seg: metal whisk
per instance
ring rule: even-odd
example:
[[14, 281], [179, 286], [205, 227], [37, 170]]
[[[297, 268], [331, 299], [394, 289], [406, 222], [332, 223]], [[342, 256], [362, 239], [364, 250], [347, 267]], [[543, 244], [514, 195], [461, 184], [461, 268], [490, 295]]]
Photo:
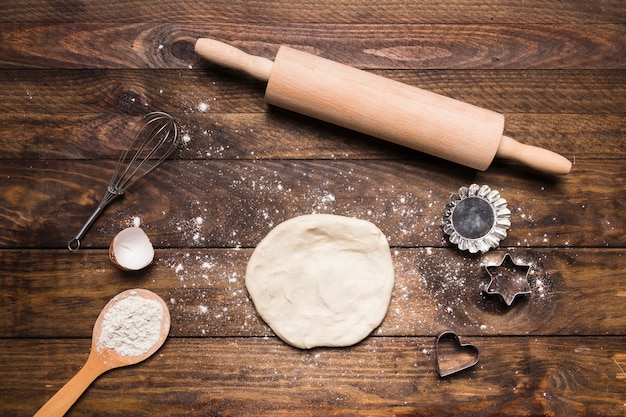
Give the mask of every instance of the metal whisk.
[[146, 115], [136, 127], [133, 135], [119, 159], [115, 171], [104, 196], [99, 205], [74, 238], [68, 242], [68, 249], [73, 251], [80, 248], [81, 240], [87, 231], [106, 207], [116, 198], [124, 194], [127, 189], [163, 162], [174, 150], [180, 141], [177, 123], [170, 115], [162, 112], [153, 112]]

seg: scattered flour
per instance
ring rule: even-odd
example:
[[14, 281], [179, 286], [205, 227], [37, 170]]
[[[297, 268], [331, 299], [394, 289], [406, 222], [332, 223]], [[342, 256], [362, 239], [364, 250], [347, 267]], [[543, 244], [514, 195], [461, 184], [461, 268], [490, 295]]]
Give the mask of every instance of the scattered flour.
[[114, 349], [120, 356], [140, 356], [149, 351], [159, 340], [164, 313], [162, 305], [157, 301], [141, 297], [137, 295], [130, 295], [114, 304], [105, 314], [102, 323], [102, 331], [98, 343], [98, 349]]
[[[439, 330], [432, 323], [464, 326], [472, 331], [489, 334], [495, 324], [485, 321], [485, 312], [498, 311], [501, 306], [498, 298], [484, 294], [483, 287], [489, 281], [480, 258], [462, 256], [450, 251], [441, 227], [442, 210], [449, 197], [445, 192], [393, 184], [379, 189], [379, 181], [371, 181], [359, 163], [341, 161], [322, 165], [312, 162], [294, 162], [291, 170], [276, 169], [275, 165], [289, 164], [265, 159], [258, 151], [241, 154], [242, 161], [231, 162], [241, 156], [217, 136], [219, 129], [203, 131], [193, 127], [189, 130], [196, 140], [205, 135], [211, 139], [198, 150], [198, 160], [190, 160], [187, 166], [192, 174], [214, 168], [213, 174], [202, 178], [204, 187], [224, 189], [228, 201], [218, 203], [198, 197], [187, 202], [189, 210], [171, 218], [170, 223], [185, 246], [202, 250], [172, 258], [169, 265], [177, 278], [179, 289], [194, 288], [193, 296], [181, 296], [175, 300], [191, 321], [196, 320], [199, 333], [216, 335], [228, 321], [240, 320], [234, 326], [246, 330], [260, 324], [244, 289], [242, 268], [248, 259], [243, 255], [232, 265], [223, 265], [222, 253], [217, 257], [203, 250], [217, 247], [228, 250], [229, 256], [254, 248], [263, 235], [281, 222], [300, 214], [337, 214], [368, 220], [377, 225], [385, 232], [396, 254], [411, 259], [398, 261], [398, 265], [407, 265], [401, 273], [405, 278], [405, 285], [398, 284], [394, 290], [394, 302], [389, 311], [391, 317], [375, 334], [401, 333], [416, 326], [423, 335]], [[504, 244], [509, 247], [552, 246], [555, 235], [538, 230], [538, 221], [530, 208], [522, 205], [514, 213], [519, 231]], [[530, 256], [536, 264], [529, 278], [532, 289], [530, 303], [546, 301], [552, 290], [551, 278], [543, 274], [544, 268], [540, 261]], [[217, 307], [213, 297], [222, 290], [227, 305], [238, 307], [227, 311]], [[197, 113], [198, 99], [190, 104], [190, 114]], [[247, 133], [247, 128], [234, 131], [238, 136]], [[404, 253], [403, 247], [418, 249]], [[612, 222], [606, 220], [605, 227], [612, 227]], [[428, 315], [418, 310], [427, 308]]]

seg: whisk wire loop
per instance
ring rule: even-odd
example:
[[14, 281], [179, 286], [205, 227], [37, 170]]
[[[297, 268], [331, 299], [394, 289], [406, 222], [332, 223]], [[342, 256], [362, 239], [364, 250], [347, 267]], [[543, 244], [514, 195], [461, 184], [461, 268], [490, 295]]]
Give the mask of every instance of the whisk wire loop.
[[142, 121], [138, 124], [120, 156], [112, 177], [104, 196], [96, 209], [74, 238], [68, 244], [68, 249], [77, 250], [80, 246], [80, 241], [89, 228], [107, 205], [116, 198], [124, 194], [127, 189], [162, 163], [176, 148], [180, 142], [178, 125], [169, 114], [162, 112], [153, 112], [146, 115]]
[[[172, 153], [178, 144], [178, 128], [171, 116], [160, 112], [154, 112], [145, 116], [144, 122], [136, 127], [134, 134], [120, 156], [117, 166], [110, 183], [109, 188], [114, 192], [123, 194], [124, 191], [155, 168]], [[169, 140], [169, 147], [164, 146]]]

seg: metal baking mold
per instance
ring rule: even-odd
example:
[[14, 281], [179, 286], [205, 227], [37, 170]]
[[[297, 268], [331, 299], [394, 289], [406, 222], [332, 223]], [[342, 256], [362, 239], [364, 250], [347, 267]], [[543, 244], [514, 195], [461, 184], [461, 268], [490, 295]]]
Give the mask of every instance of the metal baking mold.
[[486, 185], [473, 184], [468, 187], [461, 187], [456, 194], [452, 194], [449, 202], [445, 205], [443, 217], [443, 230], [449, 237], [450, 242], [457, 245], [458, 249], [470, 251], [470, 253], [485, 252], [498, 246], [500, 241], [505, 238], [511, 225], [510, 218], [511, 213], [507, 206], [506, 200], [500, 196], [499, 192]]
[[453, 331], [444, 331], [437, 336], [436, 343], [436, 350], [437, 371], [442, 378], [472, 367], [478, 363], [480, 355], [478, 349], [470, 342], [461, 343], [458, 336]]
[[527, 295], [531, 293], [531, 289], [528, 278], [532, 265], [515, 263], [509, 253], [506, 253], [499, 264], [484, 266], [490, 277], [490, 282], [484, 290], [487, 294], [498, 295], [502, 298], [507, 305], [511, 306], [516, 296], [521, 295]]

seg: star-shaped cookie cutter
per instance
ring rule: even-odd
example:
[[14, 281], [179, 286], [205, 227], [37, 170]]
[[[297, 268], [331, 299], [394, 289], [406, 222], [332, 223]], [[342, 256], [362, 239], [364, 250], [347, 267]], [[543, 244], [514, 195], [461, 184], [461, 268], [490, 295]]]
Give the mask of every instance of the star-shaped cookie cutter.
[[489, 283], [484, 290], [487, 294], [500, 296], [508, 306], [511, 306], [516, 296], [521, 295], [527, 295], [531, 293], [531, 289], [528, 278], [532, 265], [515, 263], [509, 253], [506, 253], [503, 258], [500, 264], [490, 265], [484, 266], [491, 279]]

